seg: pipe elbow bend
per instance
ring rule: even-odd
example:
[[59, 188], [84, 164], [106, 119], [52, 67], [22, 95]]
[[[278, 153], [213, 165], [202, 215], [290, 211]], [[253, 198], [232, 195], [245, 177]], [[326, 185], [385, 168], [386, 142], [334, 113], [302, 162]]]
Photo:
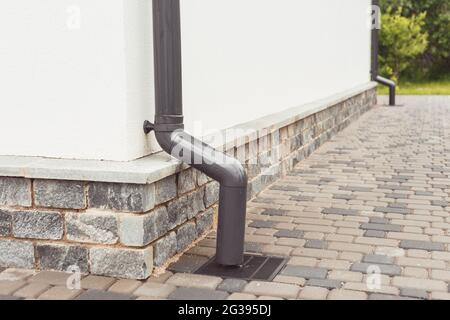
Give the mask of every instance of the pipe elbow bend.
[[376, 81], [377, 81], [392, 88], [395, 88], [396, 87], [396, 83], [392, 80], [390, 80], [380, 76], [378, 76], [376, 77]]
[[229, 158], [224, 168], [228, 174], [224, 175], [222, 181], [220, 181], [222, 185], [226, 187], [239, 188], [246, 188], [248, 183], [248, 177], [245, 169], [241, 163], [237, 159], [233, 158]]
[[170, 154], [172, 153], [173, 145], [173, 141], [172, 132], [155, 131], [155, 136], [157, 141], [160, 146], [166, 153]]

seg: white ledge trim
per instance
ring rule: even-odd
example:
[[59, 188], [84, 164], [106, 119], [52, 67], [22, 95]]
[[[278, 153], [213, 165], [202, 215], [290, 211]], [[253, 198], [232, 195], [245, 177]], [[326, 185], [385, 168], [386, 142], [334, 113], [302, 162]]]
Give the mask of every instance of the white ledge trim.
[[[9, 156], [0, 156], [0, 176], [39, 179], [86, 181], [117, 183], [150, 184], [176, 173], [183, 169], [188, 167], [165, 153], [161, 152], [143, 158], [127, 162], [122, 162], [91, 160], [56, 159], [37, 157]], [[333, 106], [378, 86], [375, 82], [370, 82], [345, 92], [331, 96], [327, 98], [282, 111], [271, 115], [236, 126], [230, 129], [237, 129], [252, 130], [254, 134], [245, 136], [233, 137], [227, 136], [226, 145], [214, 146], [222, 150], [238, 146], [255, 139], [261, 134], [269, 133]]]

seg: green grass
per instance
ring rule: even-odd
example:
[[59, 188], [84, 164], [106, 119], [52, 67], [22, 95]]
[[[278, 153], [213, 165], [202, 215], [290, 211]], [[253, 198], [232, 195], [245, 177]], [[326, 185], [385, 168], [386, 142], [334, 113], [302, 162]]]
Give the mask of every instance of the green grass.
[[[450, 76], [442, 80], [423, 82], [412, 82], [406, 81], [400, 84], [397, 89], [397, 94], [400, 95], [450, 95]], [[378, 88], [378, 93], [381, 95], [388, 95], [388, 88], [380, 85]]]

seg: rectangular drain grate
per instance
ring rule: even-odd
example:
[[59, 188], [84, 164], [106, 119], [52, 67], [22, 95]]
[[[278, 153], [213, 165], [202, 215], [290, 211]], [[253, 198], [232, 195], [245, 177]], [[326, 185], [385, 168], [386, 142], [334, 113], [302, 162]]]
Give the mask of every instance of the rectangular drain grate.
[[195, 272], [195, 274], [203, 275], [216, 276], [224, 278], [229, 278], [247, 280], [251, 281], [252, 280], [271, 281], [274, 279], [287, 263], [287, 259], [274, 257], [268, 257], [249, 255], [244, 255], [244, 263], [242, 267], [228, 267], [220, 265], [215, 262], [215, 257], [208, 261]]

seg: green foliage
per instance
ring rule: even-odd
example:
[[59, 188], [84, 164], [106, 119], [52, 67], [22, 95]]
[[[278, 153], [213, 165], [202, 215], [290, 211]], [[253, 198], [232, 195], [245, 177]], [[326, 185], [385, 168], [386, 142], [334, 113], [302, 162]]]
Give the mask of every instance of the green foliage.
[[426, 13], [424, 28], [429, 33], [429, 45], [426, 51], [415, 59], [413, 66], [406, 69], [403, 74], [412, 79], [422, 78], [428, 78], [435, 79], [444, 77], [450, 74], [450, 0], [381, 0], [380, 4], [383, 12], [387, 12], [389, 8], [392, 8], [392, 12], [396, 12], [400, 8], [402, 8], [401, 16], [408, 17], [417, 16], [422, 13]]
[[396, 81], [400, 80], [401, 73], [408, 68], [417, 56], [424, 53], [428, 46], [428, 34], [424, 29], [426, 13], [422, 13], [418, 15], [412, 15], [410, 18], [402, 16], [402, 8], [400, 7], [394, 13], [390, 7], [382, 17], [382, 28], [380, 38], [380, 55], [381, 70], [382, 74], [391, 78]]

